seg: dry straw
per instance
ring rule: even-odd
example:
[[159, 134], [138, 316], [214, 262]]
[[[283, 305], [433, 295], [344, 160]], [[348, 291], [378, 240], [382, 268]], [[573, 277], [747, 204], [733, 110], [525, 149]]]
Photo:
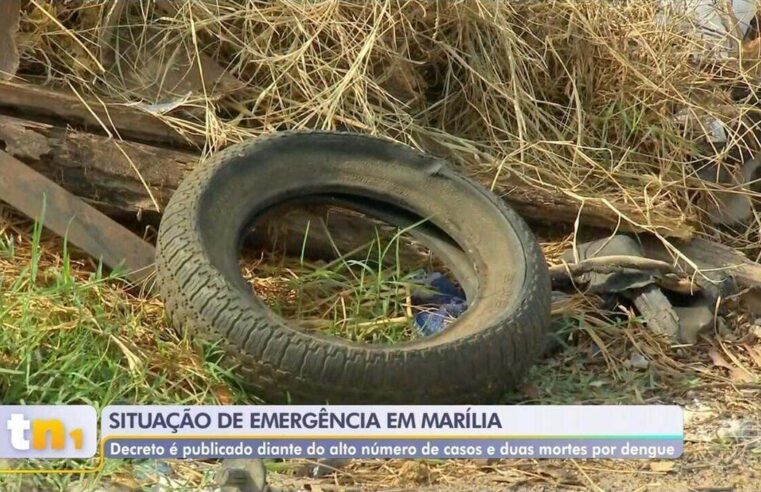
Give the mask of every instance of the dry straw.
[[[734, 183], [719, 185], [704, 177], [713, 173], [739, 175], [739, 162], [757, 151], [756, 63], [737, 40], [737, 55], [721, 61], [706, 55], [705, 45], [684, 14], [665, 15], [656, 1], [609, 2], [572, 0], [499, 2], [485, 1], [327, 1], [63, 2], [32, 0], [21, 21], [22, 74], [41, 76], [48, 85], [68, 85], [113, 101], [139, 104], [175, 125], [180, 131], [207, 135], [210, 150], [266, 132], [295, 128], [336, 128], [387, 136], [450, 159], [499, 193], [506, 194], [517, 181], [583, 202], [596, 201], [621, 214], [621, 220], [648, 225], [652, 218], [697, 226], [698, 230], [741, 248], [758, 244], [759, 222], [718, 230], [705, 217], [726, 196], [716, 191], [753, 194]], [[711, 118], [725, 123], [728, 144], [710, 145]], [[195, 72], [196, 83], [188, 76], [178, 82], [176, 72]]]

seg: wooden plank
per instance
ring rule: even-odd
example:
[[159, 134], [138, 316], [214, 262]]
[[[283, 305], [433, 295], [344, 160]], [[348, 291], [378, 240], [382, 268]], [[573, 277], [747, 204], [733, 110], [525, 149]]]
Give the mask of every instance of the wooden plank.
[[175, 146], [186, 149], [201, 149], [205, 144], [205, 138], [200, 135], [182, 135], [159, 118], [149, 113], [133, 107], [111, 103], [107, 104], [91, 99], [84, 101], [71, 92], [56, 91], [24, 83], [0, 82], [0, 109], [4, 113], [31, 119], [38, 117], [47, 121], [61, 120], [67, 125], [91, 132], [110, 134], [116, 138], [132, 139], [167, 146]]
[[7, 203], [28, 216], [42, 221], [43, 225], [94, 257], [102, 260], [104, 264], [111, 268], [122, 268], [128, 278], [137, 283], [141, 282], [152, 274], [154, 259], [154, 248], [122, 226], [82, 201], [47, 178], [36, 172], [6, 152], [0, 151], [0, 197]]
[[[672, 244], [681, 254], [681, 258], [670, 251], [657, 239], [643, 236], [641, 239], [645, 254], [649, 258], [670, 262], [705, 285], [710, 282], [716, 283], [716, 289], [720, 291], [720, 283], [727, 278], [733, 280], [740, 289], [761, 287], [761, 264], [754, 262], [735, 249], [718, 243], [703, 239], [697, 238], [690, 241], [673, 240]], [[702, 272], [696, 274], [695, 266]]]

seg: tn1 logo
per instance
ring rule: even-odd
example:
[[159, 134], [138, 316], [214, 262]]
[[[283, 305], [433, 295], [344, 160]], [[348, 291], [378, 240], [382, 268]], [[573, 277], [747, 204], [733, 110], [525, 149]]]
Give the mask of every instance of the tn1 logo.
[[[13, 413], [7, 421], [7, 428], [10, 432], [11, 445], [14, 449], [23, 451], [31, 449], [38, 450], [52, 449], [57, 450], [63, 450], [66, 446], [67, 432], [62, 421], [58, 419], [38, 419], [28, 420], [23, 414]], [[83, 433], [81, 428], [76, 428], [68, 433], [68, 437], [73, 441], [75, 450], [83, 449]], [[27, 431], [31, 431], [31, 441], [27, 436]]]

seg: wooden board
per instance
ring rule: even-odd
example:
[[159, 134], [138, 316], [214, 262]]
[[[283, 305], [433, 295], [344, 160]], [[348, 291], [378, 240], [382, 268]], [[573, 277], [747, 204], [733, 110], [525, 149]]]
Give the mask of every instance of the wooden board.
[[138, 284], [152, 275], [154, 260], [154, 247], [149, 244], [94, 208], [88, 205], [47, 178], [36, 172], [17, 159], [5, 152], [0, 151], [0, 198], [28, 216], [40, 221], [43, 225], [111, 268], [123, 268], [127, 277]]
[[126, 105], [108, 104], [92, 99], [82, 99], [70, 91], [55, 91], [29, 84], [0, 81], [0, 113], [31, 119], [36, 119], [55, 122], [61, 126], [69, 126], [95, 133], [110, 135], [118, 139], [130, 139], [165, 146], [174, 146], [185, 149], [201, 149], [205, 144], [205, 138], [198, 135], [183, 135], [152, 114]]

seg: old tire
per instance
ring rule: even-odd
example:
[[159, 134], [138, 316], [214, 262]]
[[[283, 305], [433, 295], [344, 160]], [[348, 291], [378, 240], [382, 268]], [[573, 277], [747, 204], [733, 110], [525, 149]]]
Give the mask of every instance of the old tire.
[[[473, 403], [491, 398], [518, 382], [542, 352], [550, 313], [550, 280], [542, 252], [523, 220], [499, 199], [480, 186], [450, 170], [442, 161], [395, 143], [356, 134], [321, 132], [275, 134], [223, 150], [186, 177], [167, 205], [159, 232], [157, 259], [159, 289], [173, 324], [212, 341], [219, 342], [245, 379], [265, 400], [313, 403]], [[468, 311], [448, 328], [435, 336], [392, 345], [359, 344], [333, 337], [299, 331], [274, 314], [253, 294], [240, 273], [238, 257], [242, 232], [265, 211], [286, 201], [318, 196], [339, 198], [425, 218], [457, 244], [479, 284]]]

